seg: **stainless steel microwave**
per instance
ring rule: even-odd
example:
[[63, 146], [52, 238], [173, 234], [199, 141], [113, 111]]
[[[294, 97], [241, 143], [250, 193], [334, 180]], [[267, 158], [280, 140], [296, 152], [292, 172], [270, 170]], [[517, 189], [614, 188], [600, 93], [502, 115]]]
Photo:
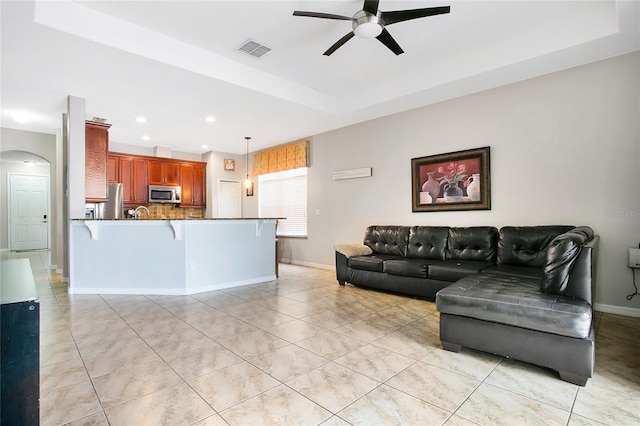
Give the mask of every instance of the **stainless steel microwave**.
[[148, 203], [170, 203], [177, 204], [181, 203], [181, 186], [168, 186], [148, 185]]

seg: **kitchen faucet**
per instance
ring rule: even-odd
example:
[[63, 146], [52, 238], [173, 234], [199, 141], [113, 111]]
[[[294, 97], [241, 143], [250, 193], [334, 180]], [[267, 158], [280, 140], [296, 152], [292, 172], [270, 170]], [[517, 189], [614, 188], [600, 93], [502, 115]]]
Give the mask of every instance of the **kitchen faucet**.
[[140, 209], [144, 209], [146, 211], [146, 215], [149, 216], [150, 216], [150, 212], [148, 208], [145, 206], [139, 206], [137, 207], [136, 207], [133, 214], [134, 218], [134, 219], [138, 219], [138, 218], [140, 214]]

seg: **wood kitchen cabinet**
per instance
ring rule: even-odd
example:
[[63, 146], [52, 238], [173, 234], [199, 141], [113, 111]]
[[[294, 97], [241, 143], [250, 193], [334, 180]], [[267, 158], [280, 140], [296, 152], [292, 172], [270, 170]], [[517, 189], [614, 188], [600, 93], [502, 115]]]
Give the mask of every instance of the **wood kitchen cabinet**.
[[182, 193], [182, 201], [180, 205], [182, 207], [189, 207], [202, 208], [206, 207], [205, 190], [205, 186], [206, 164], [190, 162], [189, 163], [180, 163], [180, 169]]
[[85, 196], [86, 202], [92, 203], [101, 202], [106, 202], [108, 197], [107, 190], [107, 167], [108, 145], [109, 138], [108, 131], [111, 125], [110, 124], [87, 121], [85, 123]]
[[118, 165], [119, 167], [118, 161], [120, 159], [116, 156], [109, 154], [107, 160], [107, 183], [119, 183], [119, 174]]
[[206, 208], [205, 190], [206, 186], [206, 163], [174, 159], [159, 159], [155, 157], [124, 154], [111, 152], [107, 160], [107, 176], [108, 182], [121, 182], [123, 186], [123, 201], [125, 206], [135, 206], [148, 203], [148, 185], [176, 185], [182, 187], [182, 202], [179, 207], [198, 208]]
[[180, 185], [180, 163], [173, 161], [149, 160], [148, 184], [153, 185]]
[[149, 161], [143, 158], [132, 156], [119, 156], [119, 180], [123, 185], [123, 205], [139, 205], [148, 203], [148, 171]]

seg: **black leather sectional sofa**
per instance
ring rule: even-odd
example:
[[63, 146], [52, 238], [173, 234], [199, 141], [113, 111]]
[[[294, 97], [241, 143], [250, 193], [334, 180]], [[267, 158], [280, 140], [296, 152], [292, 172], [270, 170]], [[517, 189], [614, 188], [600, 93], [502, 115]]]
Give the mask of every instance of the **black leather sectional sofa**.
[[371, 226], [365, 231], [364, 244], [336, 245], [336, 275], [341, 286], [347, 283], [432, 300], [440, 313], [440, 338], [444, 349], [457, 352], [463, 346], [514, 358], [557, 370], [563, 380], [582, 385], [592, 376], [594, 361], [594, 332], [592, 298], [596, 275], [595, 271], [599, 239], [589, 227], [558, 226], [504, 227], [499, 230], [494, 227]]

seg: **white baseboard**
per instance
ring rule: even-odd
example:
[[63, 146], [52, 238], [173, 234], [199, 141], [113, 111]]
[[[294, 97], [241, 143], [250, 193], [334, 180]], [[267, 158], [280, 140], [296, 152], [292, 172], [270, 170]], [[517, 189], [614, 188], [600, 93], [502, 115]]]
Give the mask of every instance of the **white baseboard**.
[[302, 261], [291, 261], [291, 259], [284, 259], [284, 258], [280, 260], [280, 263], [283, 263], [296, 265], [316, 268], [321, 269], [331, 270], [335, 270], [335, 266], [333, 265], [328, 265]]
[[8, 248], [0, 248], [0, 252], [3, 252], [10, 251]]
[[634, 308], [630, 308], [612, 305], [602, 304], [595, 303], [594, 306], [594, 310], [599, 312], [610, 313], [619, 315], [623, 316], [636, 317], [640, 317], [640, 309]]

